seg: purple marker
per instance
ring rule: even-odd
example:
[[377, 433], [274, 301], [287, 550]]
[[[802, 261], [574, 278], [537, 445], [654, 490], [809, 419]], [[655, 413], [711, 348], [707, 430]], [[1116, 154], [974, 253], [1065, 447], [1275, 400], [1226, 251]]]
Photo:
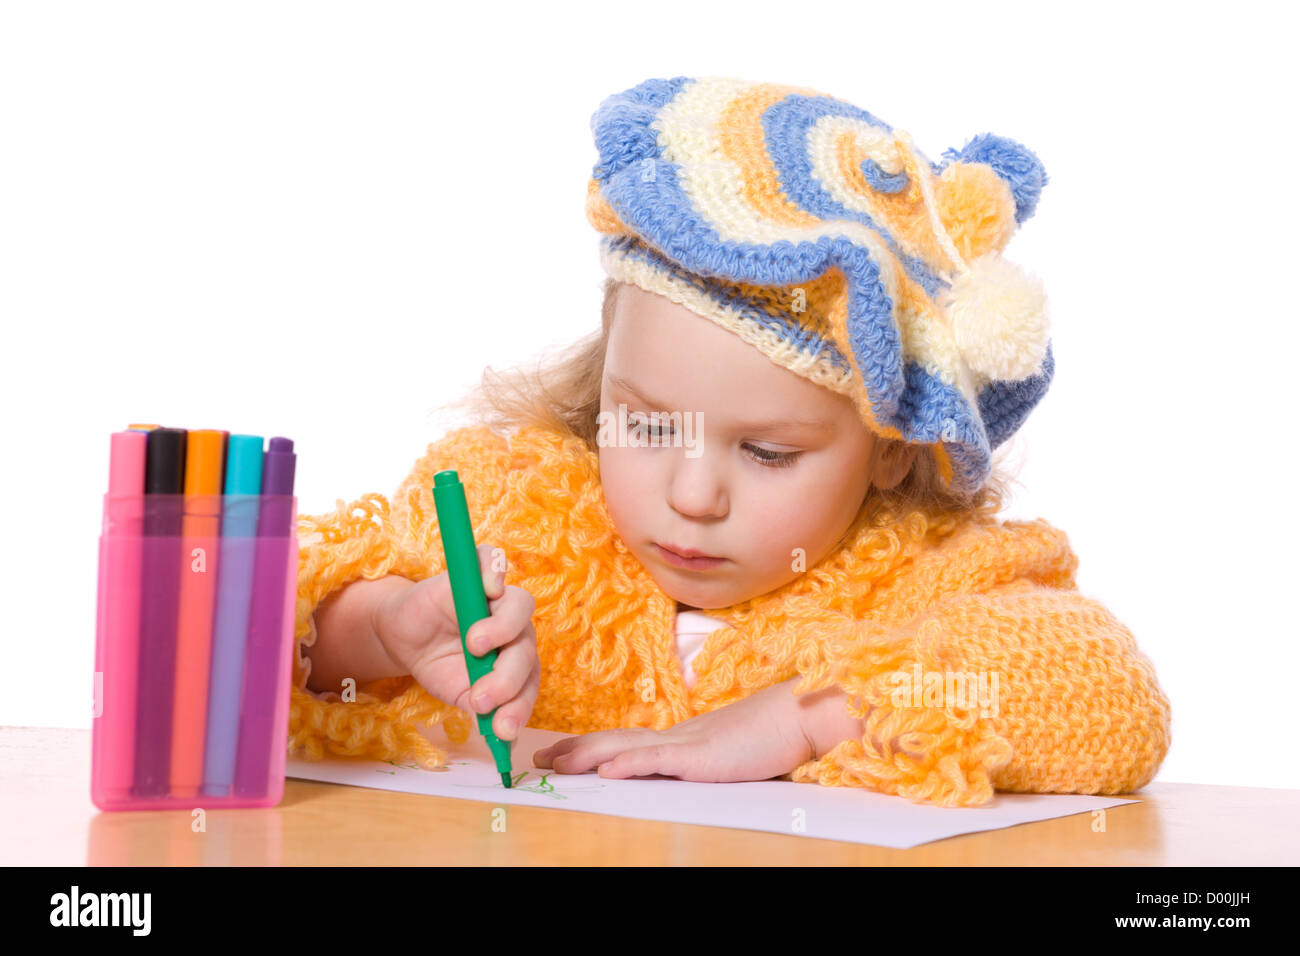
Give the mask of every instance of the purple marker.
[[278, 748], [281, 779], [287, 735], [287, 695], [279, 693], [291, 664], [292, 640], [285, 640], [286, 617], [292, 622], [296, 593], [296, 572], [298, 555], [293, 494], [296, 459], [292, 439], [272, 437], [264, 458], [262, 504], [258, 520], [254, 579], [246, 646], [234, 792], [238, 796], [257, 798], [268, 796], [271, 788], [272, 745]]

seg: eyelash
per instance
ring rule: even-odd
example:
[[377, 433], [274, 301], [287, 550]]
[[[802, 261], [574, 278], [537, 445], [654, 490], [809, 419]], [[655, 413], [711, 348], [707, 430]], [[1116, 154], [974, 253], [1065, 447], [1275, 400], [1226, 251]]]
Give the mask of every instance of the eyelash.
[[[792, 466], [801, 453], [782, 453], [760, 448], [747, 444], [741, 447], [749, 448], [751, 459], [766, 467], [773, 468], [784, 468]], [[654, 437], [659, 438], [665, 437], [663, 428], [659, 426], [652, 426], [646, 422], [628, 417], [628, 430], [637, 427], [644, 426], [647, 432], [654, 431]]]

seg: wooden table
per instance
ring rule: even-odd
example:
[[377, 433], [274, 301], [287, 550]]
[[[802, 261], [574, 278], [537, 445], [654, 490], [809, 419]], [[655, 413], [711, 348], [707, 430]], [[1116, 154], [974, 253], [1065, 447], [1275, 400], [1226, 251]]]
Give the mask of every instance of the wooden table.
[[0, 864], [54, 866], [111, 865], [752, 865], [1295, 865], [1300, 863], [1300, 791], [1156, 782], [1133, 796], [1143, 802], [1107, 810], [1105, 832], [1094, 832], [1088, 813], [938, 841], [905, 851], [772, 833], [636, 820], [543, 808], [508, 806], [505, 832], [493, 831], [492, 804], [289, 779], [281, 805], [265, 810], [208, 810], [205, 832], [193, 832], [190, 811], [100, 812], [89, 797], [91, 732], [87, 729], [0, 727]]

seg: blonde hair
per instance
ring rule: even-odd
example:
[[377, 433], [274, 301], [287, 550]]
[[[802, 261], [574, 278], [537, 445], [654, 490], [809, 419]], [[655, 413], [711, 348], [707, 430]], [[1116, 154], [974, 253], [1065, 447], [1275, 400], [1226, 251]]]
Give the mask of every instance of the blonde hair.
[[[463, 398], [440, 406], [436, 409], [469, 408], [472, 420], [504, 435], [523, 426], [539, 426], [577, 436], [595, 453], [605, 357], [620, 282], [608, 276], [604, 281], [601, 329], [580, 339], [548, 360], [539, 361], [533, 370], [518, 366], [502, 373], [486, 367], [479, 385]], [[1010, 441], [994, 453], [991, 474], [975, 493], [967, 495], [954, 494], [943, 482], [935, 458], [922, 445], [905, 477], [889, 490], [870, 485], [857, 520], [883, 504], [885, 512], [904, 514], [919, 510], [935, 514], [970, 513], [990, 519], [1004, 508], [1010, 497], [1010, 485], [1020, 483], [1004, 463]], [[874, 441], [891, 445], [903, 443], [877, 435]]]

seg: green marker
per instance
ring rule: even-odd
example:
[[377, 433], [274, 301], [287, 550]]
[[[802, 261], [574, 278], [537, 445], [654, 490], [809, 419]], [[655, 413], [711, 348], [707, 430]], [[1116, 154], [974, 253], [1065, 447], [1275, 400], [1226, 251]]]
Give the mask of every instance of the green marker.
[[[464, 488], [455, 470], [444, 470], [435, 474], [435, 483], [432, 489], [462, 645], [471, 686], [480, 678], [492, 671], [497, 655], [495, 647], [481, 657], [471, 654], [465, 641], [468, 630], [476, 622], [490, 616], [484, 588], [481, 567], [468, 511]], [[499, 739], [492, 730], [492, 720], [498, 709], [494, 708], [489, 714], [476, 714], [480, 732], [486, 741], [505, 787], [511, 788], [511, 765], [509, 744]]]

